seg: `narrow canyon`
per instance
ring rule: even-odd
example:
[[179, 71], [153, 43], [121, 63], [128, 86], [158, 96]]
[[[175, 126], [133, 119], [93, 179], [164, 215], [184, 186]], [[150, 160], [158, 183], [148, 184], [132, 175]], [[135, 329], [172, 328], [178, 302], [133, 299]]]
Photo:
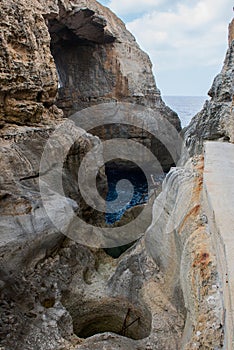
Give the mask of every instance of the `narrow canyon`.
[[[1, 30], [0, 35], [0, 350], [116, 350], [143, 350], [234, 349], [234, 114], [234, 20], [229, 26], [229, 43], [222, 70], [215, 79], [203, 108], [182, 131], [179, 116], [164, 103], [154, 78], [150, 58], [141, 49], [122, 21], [111, 11], [94, 0], [0, 0]], [[117, 221], [114, 216], [120, 203], [111, 192], [107, 192], [114, 175], [119, 189], [137, 197], [134, 203], [126, 207]], [[138, 177], [130, 184], [134, 174]]]

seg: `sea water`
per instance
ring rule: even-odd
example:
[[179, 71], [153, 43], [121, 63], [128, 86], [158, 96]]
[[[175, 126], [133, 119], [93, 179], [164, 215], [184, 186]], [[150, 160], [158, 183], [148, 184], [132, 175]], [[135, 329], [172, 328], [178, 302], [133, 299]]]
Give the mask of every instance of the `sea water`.
[[[107, 209], [106, 218], [106, 223], [111, 225], [119, 221], [127, 210], [134, 206], [146, 203], [148, 201], [149, 195], [153, 190], [158, 188], [162, 184], [165, 174], [153, 174], [154, 185], [151, 180], [149, 184], [143, 172], [131, 170], [120, 170], [116, 169], [107, 169], [106, 172], [108, 183], [108, 191], [106, 199], [106, 205]], [[121, 180], [121, 186], [119, 186]], [[123, 180], [128, 180], [126, 181], [122, 181]], [[118, 210], [115, 208], [118, 207]]]
[[[108, 191], [106, 201], [107, 208], [110, 212], [106, 214], [106, 221], [108, 224], [112, 224], [121, 219], [126, 210], [136, 205], [145, 203], [148, 198], [148, 186], [146, 178], [142, 172], [136, 171], [137, 172], [125, 170], [127, 171], [115, 169], [106, 169], [106, 173], [108, 182]], [[128, 181], [122, 182], [122, 186], [118, 186], [119, 181], [126, 180]], [[121, 209], [115, 210], [117, 206]]]
[[209, 97], [203, 96], [163, 96], [163, 99], [166, 104], [173, 110], [177, 113], [181, 121], [182, 127], [184, 127], [188, 125], [194, 115], [196, 115], [202, 108], [205, 102], [208, 98]]

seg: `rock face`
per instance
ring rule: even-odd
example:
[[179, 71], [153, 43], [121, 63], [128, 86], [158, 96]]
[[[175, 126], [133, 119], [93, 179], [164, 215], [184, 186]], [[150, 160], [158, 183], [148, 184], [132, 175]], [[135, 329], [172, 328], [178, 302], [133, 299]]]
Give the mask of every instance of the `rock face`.
[[[8, 134], [2, 133], [0, 138], [1, 164], [3, 170], [1, 174], [0, 205], [0, 211], [1, 219], [0, 223], [1, 241], [1, 270], [5, 275], [14, 270], [17, 265], [32, 258], [31, 254], [38, 257], [46, 255], [48, 250], [53, 249], [61, 239], [61, 234], [51, 222], [43, 205], [39, 182], [43, 177], [43, 171], [47, 170], [41, 168], [41, 160], [45, 145], [54, 130], [54, 127], [12, 127], [8, 129]], [[81, 200], [79, 193], [78, 185], [74, 175], [70, 169], [70, 154], [68, 153], [64, 171], [71, 175], [64, 178], [64, 200], [54, 191], [48, 191], [47, 200], [52, 204], [52, 217], [54, 216], [57, 222], [63, 222], [62, 226], [69, 222], [71, 218], [66, 210], [66, 198], [68, 198], [74, 210], [84, 214], [87, 208]], [[85, 153], [95, 146], [98, 140], [91, 135], [85, 134], [83, 130], [75, 127], [71, 121], [65, 123], [67, 135], [65, 140], [63, 137], [57, 138], [57, 145], [53, 147], [53, 156], [56, 162], [56, 147], [61, 157], [61, 145], [65, 149], [67, 144], [74, 144], [72, 151], [72, 157], [74, 170], [79, 166]], [[15, 250], [20, 250], [21, 254], [16, 254]], [[12, 253], [4, 255], [7, 251]], [[103, 156], [97, 154], [96, 157]], [[75, 147], [78, 143], [79, 147]]]
[[[153, 108], [158, 114], [170, 122], [179, 132], [180, 128], [180, 122], [176, 114], [165, 105], [156, 86], [152, 71], [152, 66], [148, 56], [140, 49], [134, 38], [126, 29], [122, 21], [115, 16], [112, 12], [95, 1], [50, 1], [45, 5], [44, 1], [35, 0], [31, 1], [18, 0], [17, 2], [4, 0], [1, 4], [2, 27], [1, 38], [1, 59], [0, 121], [2, 126], [6, 123], [12, 123], [31, 126], [40, 123], [48, 124], [52, 120], [63, 116], [68, 117], [80, 110], [100, 103], [115, 102], [128, 102]], [[127, 130], [127, 137], [136, 139], [155, 152], [167, 171], [173, 163], [170, 155], [163, 146], [149, 134], [144, 134], [144, 130], [140, 124], [138, 128]], [[118, 134], [118, 127], [112, 126], [110, 131], [108, 127], [101, 126], [92, 133], [104, 139], [110, 133]], [[120, 136], [126, 137], [125, 129]]]
[[229, 46], [221, 73], [215, 78], [212, 86], [208, 94], [212, 99], [206, 102], [201, 112], [198, 113], [192, 120], [189, 126], [185, 129], [184, 133], [186, 144], [190, 151], [191, 155], [202, 152], [203, 140], [216, 140], [220, 139], [229, 140], [230, 142], [234, 142], [233, 103], [233, 92], [234, 70], [234, 45], [233, 28], [234, 24], [233, 20], [229, 28]]
[[[136, 245], [119, 259], [115, 260], [107, 255], [101, 250], [94, 250], [77, 244], [65, 238], [59, 248], [48, 257], [40, 261], [35, 265], [37, 259], [33, 258], [28, 266], [6, 281], [7, 285], [2, 291], [1, 305], [4, 312], [1, 325], [1, 331], [4, 338], [1, 344], [4, 349], [41, 349], [103, 349], [106, 343], [111, 348], [117, 347], [124, 350], [128, 347], [132, 349], [173, 349], [179, 347], [183, 325], [183, 317], [168, 300], [163, 293], [164, 283], [161, 273], [153, 261], [146, 252], [143, 241]], [[10, 338], [5, 338], [5, 334], [11, 334]]]
[[231, 46], [231, 44], [234, 39], [234, 21], [233, 19], [229, 26], [229, 36], [228, 38], [229, 42], [229, 46]]
[[56, 102], [58, 106], [62, 108], [67, 117], [78, 110], [100, 102], [121, 100], [138, 103], [156, 108], [178, 128], [180, 128], [180, 123], [175, 113], [165, 106], [155, 83], [149, 58], [139, 47], [134, 38], [126, 29], [122, 21], [115, 16], [112, 12], [95, 1], [48, 1], [45, 6], [44, 1], [16, 1], [2, 1], [1, 6], [1, 21], [2, 25], [1, 44], [1, 121], [23, 124], [38, 123], [42, 117], [54, 103], [59, 89], [59, 97]]
[[31, 2], [16, 1], [5, 1], [1, 3], [1, 39], [0, 44], [1, 56], [0, 67], [1, 71], [0, 82], [1, 86], [0, 95], [0, 116], [1, 126], [5, 123], [12, 123], [24, 125], [31, 125], [40, 122], [43, 117], [47, 118], [46, 114], [53, 113], [53, 108], [50, 109], [55, 100], [57, 92], [57, 77], [56, 70], [52, 56], [50, 52], [50, 36], [42, 14], [37, 9], [37, 2], [32, 6]]
[[[184, 316], [163, 293], [164, 281], [160, 271], [145, 249], [144, 240], [139, 241], [125, 254], [115, 261], [101, 249], [92, 249], [74, 242], [62, 234], [61, 229], [70, 225], [71, 215], [67, 208], [67, 201], [74, 213], [100, 224], [102, 217], [97, 218], [81, 198], [77, 181], [77, 171], [85, 154], [92, 148], [100, 145], [100, 140], [75, 126], [72, 121], [62, 119], [79, 110], [103, 102], [129, 102], [154, 109], [160, 117], [168, 119], [177, 131], [181, 129], [179, 119], [163, 102], [154, 81], [148, 56], [140, 50], [133, 37], [117, 17], [95, 1], [50, 1], [28, 0], [4, 1], [0, 5], [2, 27], [0, 45], [1, 60], [0, 117], [0, 160], [1, 164], [0, 213], [0, 302], [1, 312], [0, 321], [1, 349], [8, 350], [13, 349], [101, 349], [105, 346], [138, 349], [174, 349], [179, 347], [184, 323]], [[56, 172], [61, 171], [64, 195], [56, 190], [56, 183], [42, 196], [38, 184], [51, 169]], [[121, 130], [118, 124], [118, 135], [136, 139], [149, 147], [160, 148], [141, 127]], [[42, 156], [49, 141], [52, 152], [52, 162], [41, 169]], [[101, 192], [105, 194], [105, 176], [101, 169], [98, 177]], [[161, 148], [161, 159], [167, 158], [164, 165], [169, 167], [172, 162], [165, 149]], [[104, 138], [109, 130], [101, 128], [92, 133]], [[59, 127], [63, 131], [51, 145], [51, 137]], [[62, 170], [58, 168], [59, 154], [64, 161]], [[96, 152], [93, 157], [101, 160], [103, 154]], [[45, 203], [50, 207], [51, 215], [47, 215]], [[117, 133], [113, 127], [111, 133]]]
[[148, 57], [139, 47], [134, 38], [126, 29], [125, 24], [109, 10], [95, 1], [77, 1], [73, 2], [65, 1], [57, 3], [53, 1], [51, 7], [49, 4], [44, 16], [47, 20], [48, 29], [51, 36], [51, 49], [58, 72], [60, 85], [59, 92], [58, 104], [67, 116], [83, 108], [102, 102], [121, 101], [138, 103], [158, 109], [179, 128], [179, 121], [171, 110], [165, 106], [161, 99], [160, 92], [157, 88], [151, 69], [152, 65]]
[[[75, 126], [72, 120], [61, 119], [81, 109], [105, 102], [128, 102], [155, 110], [156, 115], [171, 122], [175, 130], [180, 130], [180, 124], [175, 114], [164, 105], [154, 81], [148, 56], [141, 51], [130, 33], [116, 16], [93, 0], [78, 0], [74, 2], [66, 0], [19, 0], [15, 1], [3, 0], [0, 5], [2, 26], [0, 46], [1, 62], [0, 119], [1, 123], [0, 138], [1, 185], [0, 192], [0, 320], [1, 350], [32, 350], [133, 349], [137, 350], [188, 349], [225, 349], [227, 324], [225, 317], [225, 304], [222, 293], [223, 283], [222, 274], [207, 223], [206, 204], [203, 188], [203, 155], [195, 155], [182, 166], [171, 171], [164, 182], [162, 193], [155, 199], [152, 223], [145, 234], [117, 259], [113, 259], [102, 249], [88, 247], [71, 240], [62, 233], [70, 224], [73, 218], [67, 208], [68, 202], [74, 216], [78, 214], [100, 225], [102, 218], [96, 216], [82, 200], [77, 181], [77, 171], [85, 154], [102, 143], [100, 139]], [[233, 37], [231, 24], [230, 29], [230, 46], [222, 73], [216, 80], [211, 90], [212, 100], [205, 106], [200, 118], [196, 116], [184, 134], [191, 153], [201, 153], [204, 139], [224, 138], [233, 141], [232, 121], [230, 114], [232, 103], [231, 81], [233, 72]], [[140, 127], [127, 129], [117, 126], [108, 128], [104, 126], [92, 132], [105, 140], [108, 133], [134, 139], [148, 145], [151, 150], [158, 149], [159, 160], [164, 158], [163, 167], [169, 167], [172, 163], [164, 149]], [[42, 196], [38, 180], [44, 180], [50, 171], [61, 174], [64, 193], [57, 191], [56, 177]], [[100, 191], [105, 194], [105, 174], [100, 170], [99, 177]], [[51, 151], [51, 159], [45, 158], [41, 169], [42, 160], [46, 143]], [[95, 152], [92, 156], [102, 163], [102, 152]], [[56, 139], [51, 137], [58, 127], [62, 131]], [[138, 208], [126, 215], [135, 219]], [[62, 170], [58, 165], [60, 158], [64, 160]], [[50, 208], [49, 218], [46, 210]]]
[[180, 349], [199, 349], [203, 348], [220, 349], [224, 348], [223, 335], [226, 331], [224, 318], [225, 312], [221, 291], [223, 287], [217, 268], [217, 259], [205, 213], [205, 208], [203, 194], [203, 156], [195, 156], [182, 168], [175, 168], [168, 175], [164, 183], [163, 191], [156, 200], [154, 205], [152, 223], [146, 233], [146, 247], [164, 275], [164, 292], [172, 303], [187, 316]]

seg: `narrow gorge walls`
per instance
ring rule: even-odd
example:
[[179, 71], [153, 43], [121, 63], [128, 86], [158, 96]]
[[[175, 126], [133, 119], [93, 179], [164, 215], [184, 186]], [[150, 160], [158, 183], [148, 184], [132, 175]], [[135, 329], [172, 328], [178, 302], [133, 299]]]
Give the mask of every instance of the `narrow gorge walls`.
[[[99, 248], [86, 247], [64, 236], [63, 229], [69, 227], [71, 233], [81, 231], [81, 226], [70, 227], [71, 215], [85, 214], [93, 224], [101, 225], [96, 216], [83, 203], [78, 186], [77, 172], [85, 155], [93, 148], [98, 147], [112, 136], [142, 143], [160, 159], [164, 170], [168, 170], [175, 161], [165, 147], [147, 131], [151, 127], [146, 123], [145, 114], [151, 107], [154, 116], [152, 124], [157, 126], [161, 119], [171, 122], [177, 134], [180, 129], [180, 122], [176, 114], [165, 105], [156, 86], [148, 56], [140, 49], [134, 38], [115, 15], [95, 1], [83, 1], [3, 0], [0, 5], [1, 12], [0, 63], [0, 160], [1, 164], [0, 213], [0, 305], [1, 309], [0, 324], [1, 346], [4, 350], [15, 349], [35, 350], [54, 349], [102, 349], [105, 344], [143, 350], [155, 346], [174, 349], [179, 346], [182, 333], [184, 318], [161, 292], [163, 277], [155, 262], [148, 256], [142, 241], [115, 260]], [[91, 127], [92, 135], [84, 131], [69, 118], [74, 113], [97, 105], [109, 109], [108, 114], [116, 109], [114, 125], [99, 124]], [[64, 192], [62, 197], [56, 186], [56, 176], [52, 177], [51, 188], [46, 187], [42, 196], [39, 184], [51, 173], [55, 175], [60, 174]], [[124, 109], [130, 125], [120, 125], [121, 108], [129, 102], [135, 114], [131, 114], [131, 109]], [[145, 226], [151, 216], [148, 210], [149, 215], [138, 222], [130, 233], [134, 237], [136, 228], [143, 235], [142, 222]], [[102, 186], [101, 193], [105, 197], [105, 175], [102, 170], [99, 175]], [[102, 161], [102, 152], [93, 152], [93, 162]], [[160, 129], [162, 135], [170, 136], [166, 126]], [[43, 156], [47, 144], [50, 151], [49, 157]], [[130, 123], [136, 113], [138, 117], [138, 124]], [[125, 231], [120, 228], [121, 237], [125, 238]], [[85, 238], [93, 232], [85, 230]], [[41, 172], [42, 158], [45, 166]], [[158, 302], [153, 301], [156, 292]], [[59, 136], [54, 132], [61, 129]], [[59, 168], [60, 160], [63, 166]]]
[[[102, 7], [94, 1], [89, 8], [80, 7], [79, 3], [73, 7], [60, 4], [56, 15], [52, 13], [45, 16], [51, 38], [51, 51], [55, 61], [59, 78], [59, 87], [56, 105], [63, 110], [65, 116], [69, 117], [74, 113], [85, 108], [103, 103], [118, 102], [137, 104], [156, 110], [158, 115], [170, 121], [179, 132], [181, 124], [175, 113], [165, 106], [161, 98], [160, 93], [156, 86], [149, 57], [140, 49], [133, 36], [127, 31], [123, 22], [107, 9]], [[91, 130], [92, 134], [99, 136], [103, 140], [108, 140], [114, 136], [118, 137], [136, 139], [154, 152], [167, 171], [174, 162], [170, 155], [162, 144], [142, 128], [145, 121], [142, 114], [142, 123], [136, 127], [130, 127], [116, 124], [99, 126]]]
[[[133, 222], [132, 226], [123, 225], [112, 231], [84, 203], [82, 196], [90, 192], [98, 177], [100, 187], [96, 189], [105, 204], [106, 179], [104, 171], [104, 162], [111, 155], [105, 147], [105, 141], [113, 142], [111, 150], [115, 156], [112, 165], [125, 167], [125, 155], [132, 155], [156, 169], [159, 164], [163, 173], [176, 163], [181, 154], [180, 122], [176, 114], [165, 105], [156, 86], [148, 56], [140, 49], [134, 38], [114, 14], [94, 0], [2, 0], [0, 4], [1, 29], [0, 36], [0, 161], [1, 165], [0, 184], [0, 321], [1, 347], [5, 350], [73, 350], [113, 348], [137, 350], [224, 348], [226, 327], [219, 264], [210, 234], [203, 194], [203, 143], [205, 139], [233, 142], [233, 92], [232, 88], [233, 70], [233, 30], [230, 26], [230, 43], [223, 70], [216, 79], [210, 93], [211, 99], [184, 132], [188, 153], [184, 147], [180, 166], [170, 171], [163, 185], [163, 190], [154, 203], [152, 224], [148, 227], [152, 206], [142, 205], [139, 215], [128, 213]], [[121, 245], [132, 243], [114, 259], [104, 251], [106, 241], [110, 248], [118, 246], [121, 239]], [[75, 219], [89, 217], [90, 226], [83, 225]], [[88, 167], [82, 162], [86, 155], [90, 155]], [[95, 174], [95, 165], [100, 165], [101, 171]], [[92, 183], [86, 181], [93, 170]], [[81, 195], [80, 183], [87, 190]], [[77, 240], [76, 234], [81, 234], [84, 241]], [[158, 193], [153, 191], [151, 205]], [[148, 207], [148, 215], [139, 216]], [[96, 240], [89, 241], [97, 231]], [[84, 173], [78, 172], [82, 164]], [[153, 170], [147, 175], [155, 175]]]

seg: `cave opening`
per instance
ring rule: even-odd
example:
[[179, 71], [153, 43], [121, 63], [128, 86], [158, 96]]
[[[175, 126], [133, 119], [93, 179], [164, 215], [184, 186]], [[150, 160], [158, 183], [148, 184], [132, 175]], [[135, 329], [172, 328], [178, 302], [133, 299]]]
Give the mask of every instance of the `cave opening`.
[[56, 105], [63, 110], [64, 116], [67, 117], [80, 110], [101, 102], [112, 93], [114, 75], [105, 66], [108, 47], [116, 38], [107, 35], [104, 30], [105, 26], [95, 23], [95, 18], [92, 11], [81, 10], [66, 21], [66, 19], [49, 18], [47, 22], [49, 31], [51, 38], [51, 51], [56, 67], [58, 78], [58, 93]]
[[110, 256], [114, 259], [117, 259], [130, 248], [137, 242], [135, 241], [133, 242], [131, 242], [125, 245], [115, 247], [111, 248], [105, 248], [104, 251]]

